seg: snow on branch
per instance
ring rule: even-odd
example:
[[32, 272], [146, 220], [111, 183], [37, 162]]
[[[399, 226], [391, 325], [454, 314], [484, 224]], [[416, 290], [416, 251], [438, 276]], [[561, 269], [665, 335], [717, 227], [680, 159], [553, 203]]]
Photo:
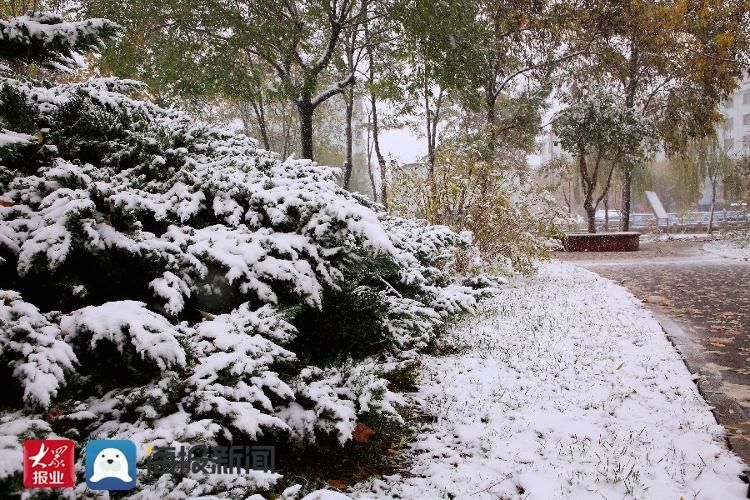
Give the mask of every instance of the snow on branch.
[[163, 370], [173, 366], [185, 366], [186, 355], [178, 340], [180, 334], [165, 318], [145, 308], [145, 303], [127, 300], [110, 302], [97, 306], [89, 306], [62, 317], [60, 324], [61, 330], [71, 339], [84, 337], [91, 349], [95, 349], [102, 340], [111, 341], [121, 353], [129, 346], [132, 346], [141, 357], [155, 362], [158, 367]]
[[51, 322], [33, 305], [22, 300], [19, 293], [0, 289], [0, 360], [9, 367], [23, 389], [24, 398], [45, 407], [49, 406], [51, 400], [65, 382], [65, 374], [74, 370], [77, 359], [72, 349], [61, 337], [59, 328]]
[[27, 15], [0, 21], [0, 59], [25, 63], [35, 62], [54, 69], [69, 70], [77, 66], [75, 55], [85, 52], [99, 50], [104, 47], [104, 40], [119, 38], [121, 28], [117, 24], [105, 19], [91, 19], [79, 22], [63, 22], [62, 17], [49, 13], [34, 13]]

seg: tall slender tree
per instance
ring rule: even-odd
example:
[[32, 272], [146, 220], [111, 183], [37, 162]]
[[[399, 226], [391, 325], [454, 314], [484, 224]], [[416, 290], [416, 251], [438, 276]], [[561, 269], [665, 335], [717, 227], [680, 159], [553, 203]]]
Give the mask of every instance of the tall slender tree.
[[714, 219], [717, 195], [717, 188], [719, 181], [724, 179], [728, 175], [732, 165], [731, 160], [720, 144], [716, 137], [712, 135], [692, 142], [687, 149], [686, 153], [688, 160], [693, 164], [694, 170], [697, 174], [700, 183], [707, 182], [710, 190], [710, 205], [707, 232], [712, 235], [714, 228]]
[[652, 127], [633, 111], [620, 103], [611, 95], [588, 92], [557, 115], [554, 127], [563, 149], [574, 155], [578, 165], [578, 172], [584, 197], [583, 204], [588, 220], [588, 232], [596, 233], [595, 213], [600, 203], [607, 198], [611, 185], [616, 166], [624, 164], [631, 169], [648, 155], [651, 145]]
[[392, 13], [398, 24], [398, 30], [401, 35], [398, 48], [404, 70], [400, 80], [403, 96], [401, 103], [401, 112], [406, 115], [419, 115], [427, 142], [427, 163], [431, 178], [434, 171], [435, 151], [437, 144], [438, 126], [448, 95], [472, 88], [478, 80], [477, 71], [481, 54], [478, 48], [479, 39], [475, 36], [477, 32], [477, 8], [472, 0], [412, 0], [414, 1], [396, 1]]

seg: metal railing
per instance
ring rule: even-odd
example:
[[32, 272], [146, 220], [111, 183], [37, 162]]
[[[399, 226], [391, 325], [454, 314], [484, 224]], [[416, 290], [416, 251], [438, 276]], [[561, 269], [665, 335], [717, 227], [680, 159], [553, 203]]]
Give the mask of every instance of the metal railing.
[[[672, 213], [668, 213], [668, 218], [661, 218], [657, 221], [656, 216], [652, 213], [630, 213], [630, 228], [635, 229], [678, 228], [687, 228], [691, 226], [707, 226], [710, 218], [710, 211], [694, 211], [696, 212]], [[739, 210], [716, 210], [714, 213], [714, 224], [719, 225], [744, 226], [750, 224], [750, 212]], [[608, 230], [615, 230], [619, 229], [620, 223], [620, 217], [609, 220]], [[596, 224], [598, 228], [604, 229], [605, 222], [603, 218], [596, 218]]]

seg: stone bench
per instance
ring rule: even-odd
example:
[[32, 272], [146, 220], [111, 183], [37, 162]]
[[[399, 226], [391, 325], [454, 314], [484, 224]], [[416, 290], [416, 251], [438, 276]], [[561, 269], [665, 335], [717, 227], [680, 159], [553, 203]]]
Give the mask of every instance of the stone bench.
[[565, 251], [570, 252], [603, 252], [636, 251], [639, 249], [639, 241], [640, 233], [636, 232], [611, 232], [609, 233], [567, 233], [563, 243]]

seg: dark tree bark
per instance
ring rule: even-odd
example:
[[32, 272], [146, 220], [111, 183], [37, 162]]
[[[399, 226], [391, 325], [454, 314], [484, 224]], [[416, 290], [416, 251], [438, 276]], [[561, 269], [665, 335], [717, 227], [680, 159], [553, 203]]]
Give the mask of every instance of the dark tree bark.
[[374, 88], [375, 78], [375, 63], [373, 53], [373, 49], [369, 33], [369, 24], [365, 21], [364, 26], [365, 45], [368, 61], [368, 80], [370, 85], [369, 96], [370, 101], [373, 144], [380, 171], [381, 185], [380, 201], [387, 210], [388, 208], [387, 171], [387, 165], [380, 149], [379, 136], [379, 129], [377, 105], [377, 99]]
[[376, 99], [375, 95], [371, 93], [370, 98], [372, 114], [372, 124], [373, 142], [374, 148], [380, 169], [381, 185], [380, 201], [387, 210], [388, 207], [387, 176], [387, 167], [386, 162], [380, 150], [379, 137], [379, 129], [378, 120]]
[[293, 137], [292, 126], [292, 117], [289, 112], [288, 114], [284, 108], [282, 115], [282, 121], [283, 143], [282, 154], [283, 158], [287, 158], [290, 154], [292, 150]]
[[377, 202], [378, 200], [378, 193], [373, 171], [372, 158], [373, 150], [374, 148], [372, 138], [372, 111], [367, 112], [367, 139], [366, 146], [367, 160], [368, 174], [372, 192], [373, 200]]
[[711, 175], [710, 179], [712, 187], [712, 196], [711, 201], [709, 221], [708, 228], [708, 233], [712, 235], [714, 227], [713, 221], [714, 222], [715, 207], [716, 197], [716, 187], [718, 176], [716, 175]]
[[307, 159], [314, 160], [313, 131], [313, 115], [315, 108], [309, 99], [301, 99], [297, 101], [297, 107], [299, 118], [301, 157]]
[[486, 115], [486, 125], [491, 128], [495, 127], [496, 119], [496, 106], [497, 96], [495, 92], [495, 88], [497, 75], [496, 65], [492, 64], [489, 70], [484, 86], [484, 100]]
[[346, 92], [346, 158], [344, 168], [343, 188], [349, 190], [353, 167], [353, 129], [352, 125], [354, 102], [354, 90], [351, 86]]
[[596, 233], [595, 218], [595, 207], [593, 203], [593, 188], [596, 182], [597, 171], [596, 168], [590, 176], [586, 159], [586, 155], [584, 151], [580, 151], [578, 155], [578, 160], [581, 184], [584, 194], [584, 199], [583, 206], [587, 215], [588, 229], [589, 233]]
[[605, 197], [603, 201], [604, 209], [604, 228], [605, 232], [608, 232], [609, 228], [609, 208], [608, 197]]
[[603, 151], [601, 147], [597, 151], [594, 160], [593, 171], [589, 171], [586, 155], [584, 151], [580, 151], [578, 155], [580, 178], [581, 176], [581, 183], [584, 193], [584, 201], [583, 205], [587, 215], [588, 229], [588, 233], [596, 233], [595, 213], [597, 207], [608, 194], [615, 167], [614, 161], [610, 166], [608, 174], [599, 197], [595, 197], [595, 193], [599, 180], [599, 173], [603, 157]]
[[[346, 112], [346, 158], [344, 166], [344, 174], [343, 185], [344, 189], [349, 189], [353, 167], [353, 134], [352, 125], [354, 106], [354, 89], [352, 84], [345, 90]], [[344, 39], [344, 43], [347, 63], [347, 71], [352, 74], [356, 71], [359, 58], [355, 58], [356, 46], [358, 30], [351, 30]]]
[[630, 168], [625, 168], [623, 174], [622, 198], [621, 225], [622, 231], [629, 231], [629, 223], [631, 207], [631, 196], [632, 174]]
[[487, 128], [489, 133], [488, 140], [489, 151], [492, 153], [495, 149], [496, 137], [496, 104], [497, 98], [494, 92], [494, 74], [492, 80], [488, 82], [487, 86], [485, 88], [486, 123]]
[[258, 125], [259, 130], [264, 146], [265, 150], [272, 150], [267, 130], [267, 126], [265, 116], [265, 110], [261, 95], [258, 100], [258, 102], [253, 101], [252, 104]]
[[435, 105], [435, 110], [431, 109], [429, 98], [430, 92], [428, 79], [425, 74], [423, 85], [423, 94], [425, 109], [425, 120], [428, 154], [428, 161], [429, 177], [432, 183], [434, 180], [435, 155], [436, 143], [437, 129], [443, 94], [443, 90], [441, 86]]
[[[630, 45], [631, 49], [629, 63], [629, 74], [626, 87], [626, 97], [625, 102], [627, 109], [632, 110], [635, 105], [635, 98], [638, 82], [637, 78], [639, 61], [639, 57], [636, 45], [635, 33], [631, 38]], [[632, 166], [626, 165], [623, 169], [622, 194], [621, 227], [622, 231], [629, 231], [629, 224], [631, 205]]]

